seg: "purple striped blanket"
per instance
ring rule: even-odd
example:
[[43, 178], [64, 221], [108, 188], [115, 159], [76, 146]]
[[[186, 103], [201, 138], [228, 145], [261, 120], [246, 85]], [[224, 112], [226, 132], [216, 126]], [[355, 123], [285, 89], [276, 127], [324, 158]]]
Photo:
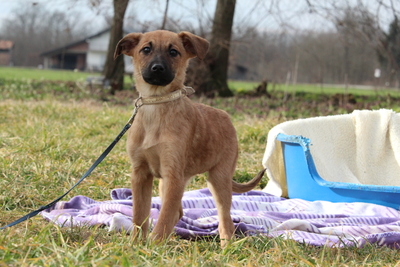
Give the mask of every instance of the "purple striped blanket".
[[[316, 201], [312, 202], [299, 199], [286, 199], [258, 191], [251, 191], [243, 194], [234, 194], [231, 212], [238, 233], [243, 233], [247, 235], [266, 235], [270, 237], [280, 237], [318, 246], [325, 245], [333, 247], [354, 246], [361, 247], [368, 243], [396, 248], [400, 248], [400, 212], [394, 209], [374, 204], [360, 203], [333, 203], [325, 201]], [[111, 193], [111, 201], [96, 201], [84, 196], [76, 196], [66, 202], [59, 202], [52, 208], [41, 213], [44, 218], [62, 226], [97, 225], [101, 224], [109, 227], [110, 231], [130, 230], [132, 226], [131, 218], [132, 214], [131, 191], [127, 189], [113, 189]], [[175, 227], [175, 233], [183, 238], [192, 238], [206, 236], [215, 236], [218, 232], [218, 219], [214, 201], [208, 189], [185, 192], [182, 202], [184, 211], [184, 215]], [[159, 197], [153, 197], [150, 219], [153, 226], [156, 222], [159, 214], [161, 202]]]

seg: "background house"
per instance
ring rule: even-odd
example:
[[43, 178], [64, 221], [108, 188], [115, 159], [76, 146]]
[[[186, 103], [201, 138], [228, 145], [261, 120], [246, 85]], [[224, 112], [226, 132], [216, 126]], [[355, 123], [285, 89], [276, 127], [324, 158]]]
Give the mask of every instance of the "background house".
[[7, 40], [0, 40], [0, 65], [4, 66], [8, 66], [13, 65], [12, 60], [12, 53], [14, 45], [15, 44], [11, 41]]
[[[62, 69], [75, 69], [89, 71], [102, 71], [106, 60], [106, 56], [110, 37], [110, 29], [106, 29], [102, 31], [76, 42], [71, 43], [61, 47], [48, 51], [42, 53], [43, 61], [43, 67], [47, 69], [49, 68]], [[133, 68], [131, 58], [127, 56], [124, 56], [125, 64], [125, 71], [129, 73], [133, 73]]]

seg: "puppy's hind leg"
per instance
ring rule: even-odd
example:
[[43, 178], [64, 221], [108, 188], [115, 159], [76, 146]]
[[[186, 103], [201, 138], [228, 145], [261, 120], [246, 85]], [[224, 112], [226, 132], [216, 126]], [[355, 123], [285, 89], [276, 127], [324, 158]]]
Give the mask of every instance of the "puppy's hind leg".
[[219, 227], [218, 227], [221, 243], [221, 245], [223, 248], [232, 237], [235, 231], [235, 228], [231, 217], [230, 212], [232, 201], [232, 181], [233, 171], [221, 168], [220, 166], [215, 167], [209, 171], [208, 186], [213, 196], [216, 203], [218, 213], [219, 223]]

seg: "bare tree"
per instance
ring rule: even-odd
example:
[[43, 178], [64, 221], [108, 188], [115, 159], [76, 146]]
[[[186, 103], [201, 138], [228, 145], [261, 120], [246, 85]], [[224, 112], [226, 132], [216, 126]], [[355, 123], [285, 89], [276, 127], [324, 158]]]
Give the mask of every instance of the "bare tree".
[[229, 60], [230, 44], [232, 32], [232, 28], [235, 9], [236, 0], [218, 0], [215, 12], [210, 43], [210, 50], [206, 59], [210, 72], [210, 80], [207, 86], [207, 91], [217, 91], [219, 96], [228, 97], [233, 95], [232, 91], [229, 88], [227, 82], [227, 77]]
[[114, 60], [114, 51], [117, 44], [119, 40], [123, 38], [123, 27], [124, 17], [129, 0], [113, 0], [114, 12], [113, 20], [111, 25], [110, 38], [109, 45], [107, 53], [106, 60], [103, 72], [104, 78], [104, 82], [109, 84], [111, 87], [110, 93], [113, 94], [118, 90], [123, 90], [124, 74], [125, 67], [123, 57], [119, 57]]
[[166, 27], [167, 20], [168, 14], [169, 4], [169, 0], [166, 0], [166, 6], [164, 11], [163, 20], [161, 27], [161, 28], [163, 31]]
[[384, 36], [381, 40], [382, 49], [378, 50], [379, 61], [380, 61], [382, 67], [385, 71], [388, 77], [388, 81], [393, 84], [393, 80], [396, 79], [395, 84], [396, 88], [400, 86], [400, 21], [396, 15], [394, 19], [391, 23], [388, 32], [384, 34]]
[[[388, 0], [381, 0], [367, 1], [359, 0], [355, 2], [347, 0], [340, 5], [334, 0], [325, 1], [323, 4], [314, 0], [306, 0], [310, 10], [319, 14], [334, 22], [338, 30], [341, 34], [346, 53], [353, 46], [349, 42], [349, 38], [357, 39], [363, 42], [365, 46], [373, 47], [377, 53], [381, 62], [383, 57], [388, 59], [388, 61], [394, 62], [392, 53], [387, 45], [388, 41], [387, 37], [391, 33], [385, 33], [384, 24], [389, 22], [386, 19], [392, 15], [395, 21], [400, 15], [400, 5], [398, 1]], [[400, 72], [396, 70], [396, 64], [392, 64], [387, 71], [389, 76], [396, 72]], [[348, 55], [345, 58], [345, 62], [346, 73], [349, 73], [349, 66]], [[394, 25], [392, 23], [390, 27]]]
[[[13, 63], [17, 66], [36, 66], [41, 63], [40, 53], [72, 42], [80, 38], [88, 32], [87, 28], [83, 22], [78, 20], [73, 20], [66, 14], [59, 11], [48, 10], [42, 4], [28, 5], [24, 3], [17, 7], [12, 13], [12, 17], [4, 21], [0, 31], [2, 37], [13, 41], [15, 45], [13, 56]], [[77, 13], [73, 17], [80, 17]]]

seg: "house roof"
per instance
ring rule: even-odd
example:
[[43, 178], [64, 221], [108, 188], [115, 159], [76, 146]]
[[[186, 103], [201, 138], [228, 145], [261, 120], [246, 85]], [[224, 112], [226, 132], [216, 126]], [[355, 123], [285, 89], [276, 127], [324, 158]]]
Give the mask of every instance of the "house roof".
[[109, 29], [111, 28], [107, 28], [93, 35], [86, 37], [85, 38], [78, 41], [73, 42], [61, 47], [58, 47], [58, 48], [46, 51], [40, 54], [40, 56], [46, 56], [54, 54], [57, 54], [65, 50], [83, 43], [86, 43], [88, 39], [91, 39], [99, 36], [111, 30]]
[[[109, 31], [110, 31], [111, 28], [109, 27], [95, 34], [84, 38], [84, 39], [70, 43], [64, 46], [54, 49], [46, 51], [40, 54], [40, 56], [46, 56], [54, 54], [57, 54], [62, 52], [65, 51], [65, 50], [83, 43], [86, 43], [87, 41], [88, 40], [99, 36]], [[128, 33], [129, 32], [124, 29], [123, 31], [124, 33]]]
[[0, 50], [11, 50], [14, 44], [12, 41], [6, 40], [0, 40]]

